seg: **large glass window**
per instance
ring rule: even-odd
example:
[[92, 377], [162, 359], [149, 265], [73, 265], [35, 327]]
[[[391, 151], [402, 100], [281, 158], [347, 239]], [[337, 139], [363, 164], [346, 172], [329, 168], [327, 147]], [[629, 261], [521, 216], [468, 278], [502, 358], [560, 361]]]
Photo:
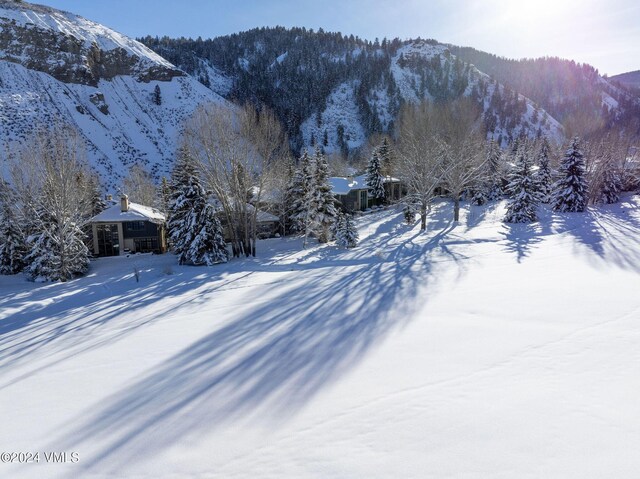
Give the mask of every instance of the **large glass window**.
[[120, 247], [118, 233], [118, 229], [116, 224], [106, 224], [102, 225], [97, 225], [98, 249], [98, 256], [118, 256]]

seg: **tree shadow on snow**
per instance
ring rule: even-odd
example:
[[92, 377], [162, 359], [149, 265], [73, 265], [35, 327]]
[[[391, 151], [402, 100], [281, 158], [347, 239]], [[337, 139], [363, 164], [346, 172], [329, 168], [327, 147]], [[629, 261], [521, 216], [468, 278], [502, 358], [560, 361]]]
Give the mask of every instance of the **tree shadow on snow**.
[[[430, 253], [448, 233], [448, 226], [426, 241], [419, 233], [403, 241], [391, 235], [353, 251], [342, 253], [323, 248], [322, 259], [303, 266], [305, 275], [297, 280], [293, 276], [280, 293], [197, 341], [152, 370], [143, 378], [112, 396], [95, 413], [95, 408], [81, 416], [70, 433], [54, 444], [72, 447], [89, 440], [97, 440], [102, 447], [91, 460], [82, 463], [89, 471], [108, 461], [111, 468], [125, 465], [147, 451], [157, 452], [189, 435], [207, 432], [219, 425], [256, 415], [263, 421], [280, 421], [295, 413], [324, 387], [356, 364], [394, 328], [401, 328], [425, 299], [417, 294], [428, 284], [432, 287], [437, 268], [430, 260]], [[373, 255], [381, 248], [392, 252], [385, 256]], [[458, 261], [451, 252], [453, 262]]]
[[541, 242], [542, 238], [540, 234], [541, 230], [539, 223], [523, 224], [517, 224], [503, 223], [500, 233], [506, 241], [505, 251], [514, 254], [518, 263], [520, 263], [531, 254], [533, 248]]
[[[223, 269], [210, 268], [197, 275], [181, 273], [165, 274], [155, 268], [141, 270], [139, 282], [135, 280], [132, 261], [131, 272], [120, 272], [96, 278], [91, 276], [68, 282], [38, 285], [29, 291], [11, 295], [0, 299], [0, 306], [15, 309], [10, 315], [0, 321], [0, 371], [8, 371], [14, 366], [32, 361], [36, 352], [41, 351], [48, 357], [57, 356], [45, 365], [38, 364], [28, 371], [6, 383], [0, 383], [0, 390], [29, 377], [45, 368], [51, 367], [76, 355], [119, 340], [136, 330], [160, 319], [169, 311], [174, 311], [188, 304], [192, 300], [178, 301], [169, 301], [163, 310], [149, 309], [146, 314], [141, 313], [149, 306], [159, 301], [181, 296], [186, 292], [206, 286], [208, 292], [242, 279], [243, 275], [239, 275], [230, 281], [224, 281], [227, 275]], [[127, 322], [118, 322], [117, 327], [104, 328], [128, 312]]]
[[591, 208], [582, 213], [566, 213], [559, 215], [559, 223], [558, 232], [566, 233], [574, 238], [579, 245], [585, 247], [599, 258], [608, 264], [612, 264], [624, 269], [640, 272], [640, 216], [638, 205], [631, 202], [625, 202], [621, 204], [607, 205]]

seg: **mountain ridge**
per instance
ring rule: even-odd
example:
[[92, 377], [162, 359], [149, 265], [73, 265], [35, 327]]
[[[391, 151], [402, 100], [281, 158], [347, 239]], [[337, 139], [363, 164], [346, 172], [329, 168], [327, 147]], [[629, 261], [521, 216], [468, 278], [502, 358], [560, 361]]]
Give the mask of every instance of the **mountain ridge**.
[[[87, 145], [88, 160], [98, 171], [107, 187], [117, 190], [131, 165], [139, 163], [157, 177], [169, 175], [183, 122], [200, 104], [208, 102], [226, 102], [221, 97], [140, 43], [104, 26], [73, 14], [44, 6], [0, 0], [0, 133], [6, 145], [0, 151], [1, 166], [6, 167], [14, 150], [25, 146], [29, 134], [36, 127], [58, 122], [68, 123], [78, 130]], [[161, 91], [161, 104], [155, 103], [155, 88]]]

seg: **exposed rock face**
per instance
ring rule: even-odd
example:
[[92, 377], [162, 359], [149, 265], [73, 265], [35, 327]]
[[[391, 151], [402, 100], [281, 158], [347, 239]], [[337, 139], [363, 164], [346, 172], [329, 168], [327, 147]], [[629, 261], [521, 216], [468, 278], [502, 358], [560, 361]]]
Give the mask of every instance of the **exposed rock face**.
[[[227, 104], [222, 98], [140, 43], [107, 27], [73, 14], [42, 6], [6, 0], [0, 0], [0, 174], [6, 171], [15, 152], [28, 145], [34, 129], [59, 123], [71, 126], [78, 131], [86, 146], [83, 154], [100, 175], [104, 186], [114, 190], [133, 164], [141, 165], [157, 178], [169, 175], [185, 122], [199, 105], [211, 103]], [[154, 102], [155, 88], [162, 90], [162, 104]]]
[[[101, 78], [108, 80], [120, 75], [131, 75], [145, 82], [156, 80], [169, 82], [173, 77], [186, 75], [185, 73], [169, 64], [152, 64], [120, 40], [120, 35], [92, 22], [82, 19], [84, 28], [65, 28], [65, 22], [71, 24], [80, 17], [37, 5], [0, 0], [0, 59], [20, 64], [32, 70], [44, 72], [65, 83], [75, 83], [96, 86]], [[107, 47], [100, 46], [92, 37], [94, 25], [101, 28], [98, 33], [113, 33], [114, 39]]]

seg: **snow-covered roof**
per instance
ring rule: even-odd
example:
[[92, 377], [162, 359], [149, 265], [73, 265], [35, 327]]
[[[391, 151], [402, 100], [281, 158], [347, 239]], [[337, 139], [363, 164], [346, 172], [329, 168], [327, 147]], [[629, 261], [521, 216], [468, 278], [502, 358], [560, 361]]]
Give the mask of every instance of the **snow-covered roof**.
[[264, 211], [258, 210], [256, 219], [258, 223], [269, 222], [275, 222], [279, 221], [279, 217], [276, 216]]
[[135, 221], [149, 221], [155, 223], [163, 223], [165, 220], [165, 216], [159, 211], [150, 207], [134, 203], [129, 203], [129, 209], [125, 212], [121, 211], [121, 205], [118, 201], [118, 203], [106, 209], [102, 212], [92, 218], [90, 222], [99, 223], [111, 223]]
[[[353, 190], [369, 189], [366, 183], [366, 174], [354, 177], [330, 177], [329, 179], [332, 189], [333, 194], [342, 195], [346, 195]], [[396, 178], [388, 176], [384, 178], [384, 182], [399, 182], [400, 180]]]

